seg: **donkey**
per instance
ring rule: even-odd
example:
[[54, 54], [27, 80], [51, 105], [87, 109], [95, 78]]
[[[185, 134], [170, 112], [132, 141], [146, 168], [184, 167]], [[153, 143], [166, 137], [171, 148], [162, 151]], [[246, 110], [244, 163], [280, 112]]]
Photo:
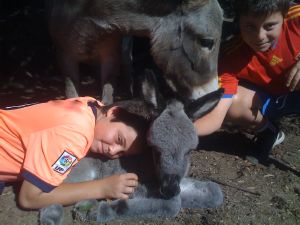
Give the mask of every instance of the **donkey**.
[[[102, 222], [118, 219], [141, 218], [163, 218], [176, 216], [181, 208], [211, 208], [219, 206], [223, 200], [223, 196], [220, 187], [215, 183], [208, 181], [205, 182], [186, 177], [189, 165], [189, 152], [197, 147], [198, 139], [195, 128], [191, 120], [187, 115], [185, 109], [190, 109], [189, 115], [195, 115], [193, 111], [197, 111], [197, 116], [201, 116], [214, 107], [218, 101], [221, 95], [221, 91], [215, 91], [210, 94], [209, 98], [205, 96], [199, 99], [197, 103], [201, 107], [195, 110], [195, 107], [186, 107], [180, 102], [174, 99], [167, 102], [163, 110], [159, 110], [156, 100], [151, 103], [138, 100], [129, 100], [114, 103], [130, 112], [149, 118], [153, 121], [150, 126], [148, 132], [147, 142], [151, 146], [151, 150], [142, 155], [136, 156], [121, 157], [120, 159], [106, 161], [97, 157], [87, 157], [80, 161], [70, 174], [66, 182], [76, 182], [97, 179], [120, 172], [135, 172], [139, 177], [139, 186], [133, 194], [128, 200], [113, 200], [112, 202], [92, 200], [83, 201], [76, 204], [74, 210], [76, 216], [83, 220], [97, 221]], [[61, 224], [63, 208], [59, 205], [54, 205], [40, 210], [40, 221], [42, 225], [51, 224]], [[150, 87], [146, 87], [148, 93], [155, 94]], [[157, 96], [152, 95], [149, 99], [156, 99]]]
[[107, 104], [113, 101], [113, 88], [116, 78], [120, 73], [121, 57], [130, 61], [130, 42], [125, 38], [125, 44], [122, 52], [122, 40], [127, 36], [137, 36], [149, 38], [151, 43], [151, 52], [156, 65], [160, 68], [165, 79], [174, 92], [178, 93], [187, 99], [196, 99], [207, 93], [217, 90], [217, 62], [222, 26], [222, 11], [217, 0], [84, 0], [45, 0], [49, 24], [49, 32], [57, 48], [58, 59], [62, 73], [65, 77], [65, 90], [67, 98], [78, 96], [79, 80], [79, 71], [78, 64], [82, 62], [95, 62], [100, 65], [97, 76], [102, 86], [102, 101]]

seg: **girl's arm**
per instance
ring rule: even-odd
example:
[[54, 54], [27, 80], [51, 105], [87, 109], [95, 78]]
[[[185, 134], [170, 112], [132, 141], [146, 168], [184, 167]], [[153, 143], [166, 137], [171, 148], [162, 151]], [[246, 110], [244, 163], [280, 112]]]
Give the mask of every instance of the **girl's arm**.
[[216, 107], [209, 113], [194, 122], [194, 124], [196, 128], [198, 136], [203, 136], [208, 135], [220, 129], [228, 110], [232, 104], [233, 100], [232, 98], [221, 98], [221, 99]]
[[73, 204], [79, 201], [89, 199], [128, 199], [129, 194], [133, 193], [134, 189], [138, 184], [138, 178], [136, 174], [130, 173], [115, 175], [104, 178], [100, 180], [96, 180], [78, 183], [63, 183], [59, 186], [55, 188], [49, 193], [44, 192], [36, 186], [26, 180], [23, 181], [19, 195], [19, 203], [22, 208], [32, 209], [36, 209], [44, 207], [49, 205], [56, 204], [68, 205]]

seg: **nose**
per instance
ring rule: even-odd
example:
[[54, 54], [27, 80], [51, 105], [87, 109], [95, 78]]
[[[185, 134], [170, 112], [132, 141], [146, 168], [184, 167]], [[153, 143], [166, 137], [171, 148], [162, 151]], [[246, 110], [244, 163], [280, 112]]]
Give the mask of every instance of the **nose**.
[[114, 146], [109, 146], [108, 149], [108, 153], [111, 157], [120, 155], [124, 150], [119, 146], [113, 145]]
[[267, 34], [266, 30], [262, 27], [260, 28], [259, 28], [256, 35], [257, 39], [257, 40], [261, 42], [265, 40], [267, 36]]
[[179, 175], [169, 174], [167, 174], [162, 177], [160, 191], [164, 198], [168, 199], [173, 197], [179, 194], [180, 192], [180, 179]]

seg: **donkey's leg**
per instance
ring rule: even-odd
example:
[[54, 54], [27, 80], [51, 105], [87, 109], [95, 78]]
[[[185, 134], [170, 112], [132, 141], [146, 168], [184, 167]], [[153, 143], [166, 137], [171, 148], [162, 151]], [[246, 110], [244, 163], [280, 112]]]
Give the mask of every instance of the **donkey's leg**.
[[59, 65], [61, 71], [64, 76], [65, 80], [65, 94], [67, 98], [79, 97], [80, 76], [79, 71], [79, 65], [77, 59], [73, 58], [75, 57], [71, 55], [70, 54], [65, 52], [62, 50], [58, 49], [57, 52], [57, 58]]
[[219, 185], [213, 182], [209, 181], [205, 182], [190, 178], [185, 178], [181, 181], [180, 185], [181, 191], [180, 195], [181, 199], [181, 204], [182, 208], [213, 208], [218, 206], [223, 203], [223, 195], [221, 189]]
[[51, 206], [43, 208], [39, 211], [39, 224], [42, 225], [61, 225], [61, 224], [63, 217], [63, 206], [61, 205], [51, 205]]
[[[93, 207], [87, 214], [85, 220], [89, 221], [93, 221], [104, 222], [112, 220], [118, 220], [140, 218], [160, 218], [175, 217], [178, 213], [181, 207], [181, 202], [179, 196], [170, 199], [146, 198], [137, 198], [126, 200], [117, 200], [110, 202], [105, 201], [99, 202], [99, 206], [97, 208]], [[81, 214], [82, 219], [83, 215]]]
[[101, 78], [100, 76], [102, 88], [101, 100], [105, 105], [112, 104], [114, 100], [115, 89], [118, 78], [119, 75], [120, 77], [121, 59], [121, 37], [118, 35], [111, 35], [111, 37], [104, 42], [105, 44], [101, 49], [100, 53], [101, 69]]

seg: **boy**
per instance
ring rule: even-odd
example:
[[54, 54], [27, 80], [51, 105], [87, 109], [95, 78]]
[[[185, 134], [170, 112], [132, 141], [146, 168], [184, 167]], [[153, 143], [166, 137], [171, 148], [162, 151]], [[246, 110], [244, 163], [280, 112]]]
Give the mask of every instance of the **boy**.
[[145, 133], [146, 121], [117, 107], [102, 106], [101, 103], [90, 97], [82, 97], [64, 100], [56, 100], [12, 110], [0, 110], [0, 181], [7, 182], [22, 181], [18, 199], [19, 205], [23, 208], [37, 209], [53, 204], [69, 205], [85, 199], [127, 199], [129, 194], [133, 192], [138, 183], [138, 175], [130, 173], [112, 176], [99, 180], [77, 183], [62, 183], [72, 169], [89, 151], [113, 158], [138, 152], [142, 146], [140, 138]]
[[299, 102], [300, 96], [300, 6], [296, 5], [290, 7], [288, 0], [248, 0], [244, 1], [236, 1], [235, 3], [241, 36], [230, 41], [225, 47], [222, 55], [219, 61], [219, 78], [221, 85], [225, 90], [225, 94], [215, 109], [209, 114], [195, 122], [196, 127], [199, 135], [206, 135], [211, 133], [220, 128], [223, 121], [228, 122], [248, 131], [253, 131], [256, 135], [257, 151], [249, 158], [253, 163], [262, 162], [266, 162], [269, 154], [273, 147], [283, 141], [284, 135], [273, 122], [284, 115], [300, 113], [300, 106]]

